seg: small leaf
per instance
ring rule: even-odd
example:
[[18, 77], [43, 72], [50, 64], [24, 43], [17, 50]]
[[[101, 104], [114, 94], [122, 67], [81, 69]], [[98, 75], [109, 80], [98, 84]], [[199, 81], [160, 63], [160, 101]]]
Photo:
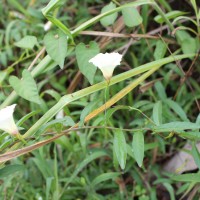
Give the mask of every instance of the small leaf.
[[115, 153], [119, 164], [122, 169], [125, 169], [127, 154], [127, 150], [125, 137], [122, 131], [120, 130], [116, 130], [116, 132], [114, 134], [114, 140], [113, 145], [114, 143], [113, 149]]
[[178, 42], [181, 47], [182, 50], [184, 54], [191, 53], [195, 53], [197, 49], [197, 42], [195, 38], [191, 37], [189, 33], [183, 30], [179, 30], [175, 32], [177, 33], [176, 34]]
[[107, 172], [109, 173], [104, 173], [96, 177], [92, 182], [92, 186], [96, 186], [97, 184], [101, 183], [110, 179], [113, 179], [119, 176], [121, 174], [118, 172]]
[[156, 47], [154, 52], [154, 56], [155, 60], [158, 60], [164, 57], [166, 53], [167, 49], [167, 45], [161, 40], [158, 40], [156, 43]]
[[[167, 12], [169, 13], [165, 14], [165, 17], [168, 19], [172, 19], [177, 17], [181, 15], [188, 14], [186, 12], [178, 11], [174, 10], [176, 11]], [[162, 23], [166, 20], [160, 15], [157, 15], [154, 19], [157, 23]]]
[[62, 68], [63, 68], [64, 64], [65, 57], [67, 56], [68, 37], [68, 36], [64, 34], [61, 30], [58, 30], [56, 33], [52, 31], [47, 33], [44, 38], [44, 42], [47, 52], [52, 59]]
[[156, 125], [158, 125], [162, 124], [162, 103], [163, 102], [159, 101], [154, 105], [153, 110], [153, 121], [154, 121]]
[[142, 166], [144, 155], [144, 136], [142, 132], [135, 132], [133, 136], [132, 146], [134, 155], [135, 158], [137, 163], [139, 166], [140, 167]]
[[139, 13], [135, 7], [128, 7], [123, 9], [122, 8], [122, 13], [124, 22], [126, 26], [131, 27], [137, 26], [142, 23], [143, 20]]
[[34, 46], [38, 44], [37, 39], [35, 36], [30, 36], [28, 35], [26, 36], [19, 41], [13, 44], [16, 46], [22, 48], [29, 49], [33, 49]]
[[167, 100], [167, 97], [164, 86], [163, 85], [160, 81], [159, 81], [155, 83], [155, 88], [160, 98], [160, 99], [164, 101], [166, 98]]
[[9, 80], [9, 82], [10, 84], [18, 95], [27, 100], [35, 103], [40, 104], [40, 98], [38, 94], [38, 91], [37, 86], [35, 81], [31, 75], [31, 74], [28, 70], [24, 69], [22, 75], [22, 80], [15, 76], [11, 76]]
[[[113, 24], [115, 21], [118, 15], [116, 11], [115, 13], [109, 15], [101, 19], [100, 21], [103, 26], [106, 27]], [[112, 1], [111, 3], [103, 7], [102, 11], [101, 9], [101, 14], [104, 13], [105, 13], [116, 8], [116, 6]]]
[[195, 53], [197, 49], [197, 40], [194, 38], [191, 37], [186, 39], [181, 43], [181, 47], [184, 54]]
[[91, 85], [92, 83], [93, 85], [94, 77], [95, 73], [97, 68], [91, 63], [89, 63], [89, 60], [99, 53], [99, 47], [97, 43], [92, 41], [92, 43], [91, 41], [88, 48], [84, 45], [86, 44], [81, 43], [76, 46], [76, 56], [78, 64], [78, 66], [82, 74], [87, 78]]

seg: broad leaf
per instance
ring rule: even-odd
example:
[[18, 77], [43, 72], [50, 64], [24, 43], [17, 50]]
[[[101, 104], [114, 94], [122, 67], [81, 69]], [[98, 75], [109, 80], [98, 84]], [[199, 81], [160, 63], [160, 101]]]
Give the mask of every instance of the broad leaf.
[[15, 76], [11, 76], [9, 80], [9, 82], [10, 84], [18, 95], [27, 100], [35, 103], [40, 104], [40, 98], [38, 94], [38, 91], [36, 83], [31, 74], [28, 70], [24, 69], [22, 75], [22, 80]]
[[122, 13], [124, 22], [126, 26], [131, 27], [137, 26], [142, 23], [143, 20], [139, 13], [135, 7], [128, 7], [123, 9], [122, 8]]
[[179, 30], [175, 32], [177, 33], [176, 34], [178, 41], [179, 45], [180, 45], [182, 50], [184, 54], [191, 53], [195, 53], [197, 49], [197, 40], [195, 38], [191, 37], [189, 33], [183, 30]]
[[142, 132], [135, 132], [133, 136], [132, 147], [134, 155], [135, 158], [137, 163], [139, 166], [140, 167], [142, 166], [144, 155], [144, 136]]
[[[112, 14], [111, 14], [105, 17], [100, 20], [101, 24], [106, 27], [113, 24], [115, 21], [118, 15], [117, 12]], [[109, 4], [104, 7], [103, 8], [101, 11], [101, 13], [105, 13], [116, 8], [116, 5], [115, 4], [111, 2], [110, 4]]]
[[44, 42], [47, 52], [52, 59], [62, 68], [63, 68], [64, 64], [65, 57], [67, 56], [68, 38], [68, 36], [64, 34], [61, 30], [56, 31], [58, 32], [52, 32], [52, 31], [46, 34], [44, 38]]
[[165, 44], [162, 40], [158, 40], [156, 43], [156, 47], [154, 52], [154, 56], [155, 60], [158, 60], [163, 58], [164, 57], [167, 50], [167, 44]]
[[81, 43], [76, 46], [76, 56], [78, 64], [78, 66], [82, 74], [87, 78], [91, 85], [92, 83], [93, 85], [94, 77], [95, 73], [97, 68], [91, 63], [89, 63], [89, 60], [99, 53], [99, 47], [97, 43], [92, 41], [91, 43], [90, 41], [89, 47], [86, 47], [85, 44]]
[[119, 164], [122, 169], [125, 169], [127, 154], [127, 150], [125, 137], [122, 131], [120, 130], [116, 130], [114, 134], [114, 143], [113, 141], [114, 145], [113, 148]]
[[30, 36], [28, 35], [26, 36], [19, 41], [13, 44], [16, 46], [22, 48], [29, 49], [33, 49], [34, 46], [38, 44], [37, 39], [35, 36]]

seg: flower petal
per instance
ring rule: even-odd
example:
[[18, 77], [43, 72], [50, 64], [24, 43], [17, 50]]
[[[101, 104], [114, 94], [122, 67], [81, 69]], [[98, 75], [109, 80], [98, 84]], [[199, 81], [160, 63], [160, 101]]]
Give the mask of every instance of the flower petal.
[[8, 106], [0, 110], [0, 129], [7, 132], [11, 134], [16, 134], [18, 133], [18, 129], [15, 123], [13, 118], [13, 114], [16, 104], [12, 104], [14, 105]]
[[104, 53], [106, 54], [101, 53], [97, 54], [97, 55], [88, 61], [91, 63], [92, 63], [101, 70], [105, 79], [108, 80], [112, 77], [113, 73], [114, 70], [117, 65], [121, 65], [120, 64], [122, 57], [122, 55], [118, 53], [114, 52], [115, 53]]

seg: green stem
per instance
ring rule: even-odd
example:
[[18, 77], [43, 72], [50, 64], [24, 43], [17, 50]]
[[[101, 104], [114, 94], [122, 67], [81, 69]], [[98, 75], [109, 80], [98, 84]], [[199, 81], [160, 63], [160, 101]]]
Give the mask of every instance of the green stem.
[[[42, 125], [46, 123], [52, 118], [65, 106], [71, 102], [79, 99], [90, 94], [98, 91], [102, 89], [106, 88], [108, 82], [104, 81], [102, 82], [94, 85], [81, 90], [76, 92], [72, 94], [66, 95], [61, 98], [56, 105], [55, 105], [38, 120], [24, 135], [24, 138], [29, 137], [36, 133], [40, 128]], [[110, 80], [110, 85], [112, 85], [125, 80], [139, 74], [154, 68], [158, 66], [161, 66], [176, 60], [182, 59], [194, 56], [196, 54], [186, 54], [182, 55], [172, 56], [155, 61], [145, 64], [141, 66], [128, 71], [118, 75], [114, 77]]]

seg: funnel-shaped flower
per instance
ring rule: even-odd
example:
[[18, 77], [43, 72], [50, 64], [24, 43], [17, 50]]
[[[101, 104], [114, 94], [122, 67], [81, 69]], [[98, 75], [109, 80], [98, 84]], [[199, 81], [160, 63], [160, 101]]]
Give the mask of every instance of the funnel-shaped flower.
[[0, 110], [0, 129], [9, 133], [10, 134], [15, 135], [13, 134], [18, 134], [18, 129], [15, 123], [13, 118], [13, 114], [16, 104], [12, 104], [14, 105], [8, 106]]
[[121, 64], [120, 63], [122, 58], [122, 55], [114, 52], [115, 53], [104, 53], [106, 54], [100, 53], [96, 55], [96, 56], [89, 60], [89, 62], [94, 64], [96, 66], [102, 71], [104, 78], [108, 81], [109, 81], [113, 74], [113, 72], [116, 66]]

